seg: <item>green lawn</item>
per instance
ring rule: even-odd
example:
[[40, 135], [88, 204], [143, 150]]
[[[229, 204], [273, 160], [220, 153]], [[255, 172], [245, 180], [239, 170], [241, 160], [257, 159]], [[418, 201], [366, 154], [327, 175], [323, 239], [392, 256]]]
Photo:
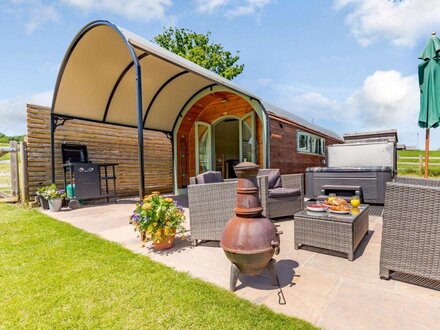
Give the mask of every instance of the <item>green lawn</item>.
[[[404, 159], [400, 158], [399, 162], [414, 163], [414, 165], [404, 164], [398, 164], [398, 174], [403, 175], [410, 175], [421, 176], [424, 174], [420, 172], [419, 159]], [[419, 155], [425, 156], [425, 150], [399, 150], [397, 154], [401, 157], [419, 157]], [[429, 168], [429, 175], [433, 177], [440, 176], [440, 166], [432, 166], [432, 164]], [[440, 157], [440, 149], [435, 151], [430, 151], [429, 153], [430, 157]], [[440, 163], [440, 159], [430, 159], [429, 162], [432, 163]]]
[[309, 323], [272, 312], [266, 307], [254, 305], [226, 291], [155, 262], [145, 256], [137, 255], [116, 244], [106, 241], [67, 224], [57, 221], [34, 210], [28, 210], [12, 205], [0, 205], [0, 328], [29, 328], [126, 329], [183, 328], [224, 329], [314, 329]]

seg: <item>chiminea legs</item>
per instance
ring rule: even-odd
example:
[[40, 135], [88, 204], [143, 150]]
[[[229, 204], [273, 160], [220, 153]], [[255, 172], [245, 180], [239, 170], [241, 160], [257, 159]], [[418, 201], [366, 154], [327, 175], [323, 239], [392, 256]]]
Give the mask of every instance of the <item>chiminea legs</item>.
[[239, 274], [239, 268], [233, 263], [231, 263], [230, 274], [230, 285], [229, 290], [233, 292], [235, 291], [235, 288], [238, 280]]
[[[229, 290], [233, 292], [235, 291], [235, 289], [239, 276], [240, 272], [239, 269], [236, 264], [232, 263], [231, 262], [230, 275], [230, 285]], [[267, 268], [271, 278], [272, 285], [274, 286], [278, 286], [278, 276], [277, 278], [275, 263], [276, 265], [276, 260], [272, 258], [266, 267]]]

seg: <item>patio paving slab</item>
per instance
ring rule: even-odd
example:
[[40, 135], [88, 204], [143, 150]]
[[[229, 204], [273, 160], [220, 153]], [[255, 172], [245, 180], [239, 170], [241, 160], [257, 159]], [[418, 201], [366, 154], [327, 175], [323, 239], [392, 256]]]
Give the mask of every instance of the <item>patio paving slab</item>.
[[[272, 286], [267, 271], [257, 276], [240, 276], [236, 289], [236, 295], [258, 304], [264, 304], [275, 311], [304, 319], [326, 329], [435, 329], [440, 323], [440, 292], [400, 282], [380, 280], [378, 275], [382, 224], [382, 217], [370, 216], [370, 231], [356, 253], [356, 258], [352, 263], [347, 259], [303, 249], [295, 250], [293, 242], [294, 225], [292, 219], [285, 219], [276, 223], [283, 232], [281, 236], [281, 253], [275, 257], [277, 261], [277, 270], [281, 288]], [[230, 264], [217, 242], [208, 242], [195, 247], [188, 241], [176, 239], [174, 247], [167, 251], [155, 252], [149, 243], [141, 243], [137, 234], [128, 223], [128, 216], [134, 208], [135, 200], [126, 200], [118, 203], [85, 207], [77, 210], [52, 213], [45, 211], [46, 214], [126, 247], [136, 253], [142, 254], [175, 269], [212, 283], [225, 289], [229, 288], [229, 274]], [[286, 304], [279, 304], [280, 298], [285, 298]], [[182, 204], [186, 206], [186, 201], [181, 199]], [[184, 210], [188, 218], [188, 208]]]

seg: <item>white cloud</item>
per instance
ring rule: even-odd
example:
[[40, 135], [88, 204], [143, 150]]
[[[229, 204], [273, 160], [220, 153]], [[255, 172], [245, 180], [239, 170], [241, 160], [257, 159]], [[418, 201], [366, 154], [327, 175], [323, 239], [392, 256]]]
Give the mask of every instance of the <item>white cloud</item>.
[[55, 7], [51, 5], [37, 4], [33, 8], [29, 10], [29, 16], [28, 20], [26, 24], [26, 33], [31, 34], [38, 28], [46, 23], [51, 22], [59, 22], [59, 16], [58, 12]]
[[346, 22], [350, 27], [352, 33], [361, 45], [366, 46], [380, 39], [388, 40], [395, 45], [406, 46], [414, 46], [419, 39], [427, 39], [432, 31], [437, 29], [440, 30], [440, 0], [404, 0], [400, 1], [378, 0], [334, 0], [334, 8], [337, 10], [348, 9], [348, 14], [346, 18]]
[[128, 19], [143, 21], [162, 20], [167, 19], [166, 14], [167, 9], [173, 5], [172, 0], [132, 0], [128, 1], [124, 0], [59, 0], [63, 3], [80, 9], [86, 12], [105, 12], [123, 16]]
[[212, 14], [222, 7], [226, 6], [231, 1], [229, 0], [197, 0], [196, 3], [196, 7], [197, 11], [201, 13]]
[[11, 0], [0, 6], [0, 11], [4, 12], [5, 14], [14, 16], [18, 19], [24, 23], [26, 34], [32, 34], [33, 32], [47, 23], [52, 22], [58, 22], [60, 18], [59, 13], [55, 5], [51, 4], [46, 4], [40, 0]]
[[26, 130], [26, 104], [29, 103], [46, 106], [51, 106], [53, 94], [53, 91], [46, 91], [26, 96], [22, 95], [9, 99], [0, 100], [0, 112], [2, 119], [0, 122], [0, 132], [10, 135], [18, 135], [25, 134]]
[[220, 9], [223, 10], [223, 14], [227, 17], [231, 18], [241, 16], [259, 15], [267, 5], [274, 1], [272, 0], [196, 0], [196, 10], [201, 13], [208, 14], [213, 14], [219, 11]]
[[333, 99], [318, 92], [308, 91], [300, 92], [301, 88], [293, 86], [278, 86], [280, 105], [307, 119], [313, 119], [329, 129], [334, 124], [344, 129], [341, 133], [358, 130], [364, 131], [397, 128], [401, 134], [415, 134], [417, 127], [417, 123], [419, 107], [419, 91], [417, 75], [404, 76], [399, 72], [392, 70], [390, 71], [377, 71], [365, 79], [363, 86], [344, 99]]

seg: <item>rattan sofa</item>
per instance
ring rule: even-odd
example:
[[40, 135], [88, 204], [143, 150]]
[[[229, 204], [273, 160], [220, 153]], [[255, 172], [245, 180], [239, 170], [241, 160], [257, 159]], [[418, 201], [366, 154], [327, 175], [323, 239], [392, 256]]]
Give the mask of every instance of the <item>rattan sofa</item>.
[[410, 282], [439, 289], [440, 279], [440, 180], [433, 180], [402, 177], [398, 177], [395, 182], [387, 183], [385, 204], [384, 208], [382, 241], [380, 261], [380, 278], [385, 279], [393, 278], [409, 280]]
[[[191, 240], [194, 246], [200, 241], [204, 240], [211, 241], [220, 241], [221, 239], [224, 227], [229, 219], [235, 215], [234, 210], [236, 202], [236, 193], [237, 183], [236, 179], [226, 180], [222, 182], [199, 184], [195, 177], [191, 177], [188, 189], [188, 199], [190, 219]], [[279, 198], [269, 198], [269, 191], [268, 176], [259, 176], [257, 180], [260, 190], [260, 197], [263, 209], [263, 213], [266, 217], [271, 218], [290, 216], [303, 209], [304, 198], [303, 179], [302, 174], [295, 174], [291, 175], [281, 175], [282, 188], [299, 189], [299, 194], [291, 197]]]

